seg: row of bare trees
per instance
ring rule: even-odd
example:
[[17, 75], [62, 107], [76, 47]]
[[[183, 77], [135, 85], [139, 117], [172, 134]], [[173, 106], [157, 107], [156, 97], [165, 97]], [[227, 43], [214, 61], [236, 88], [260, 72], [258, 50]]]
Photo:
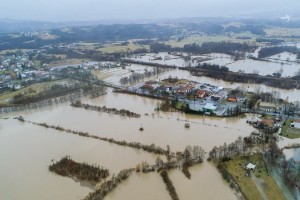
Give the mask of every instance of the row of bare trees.
[[87, 197], [84, 198], [84, 200], [103, 200], [105, 196], [114, 190], [117, 186], [123, 182], [131, 175], [134, 170], [132, 169], [125, 169], [121, 171], [115, 176], [113, 175], [111, 179], [101, 184], [100, 188], [93, 192], [89, 193]]
[[171, 153], [167, 155], [167, 161], [165, 161], [160, 157], [158, 156], [155, 161], [155, 165], [150, 165], [146, 162], [139, 163], [136, 167], [136, 172], [148, 173], [157, 171], [158, 172], [164, 171], [168, 171], [171, 169], [177, 169], [175, 168], [181, 169], [185, 176], [190, 179], [191, 175], [188, 169], [190, 167], [203, 162], [205, 155], [205, 151], [199, 146], [193, 146], [188, 145], [184, 150], [183, 152]]
[[215, 146], [213, 148], [209, 153], [209, 159], [218, 159], [229, 158], [234, 156], [241, 155], [245, 152], [245, 145], [244, 141], [242, 137], [239, 137], [237, 140], [227, 145], [226, 143], [220, 146], [219, 147]]
[[179, 200], [178, 194], [177, 193], [175, 187], [174, 187], [172, 182], [168, 175], [167, 171], [162, 171], [160, 174], [166, 186], [167, 192], [168, 190], [170, 197], [171, 195], [172, 200]]
[[102, 106], [98, 106], [86, 104], [80, 103], [82, 102], [78, 100], [71, 104], [71, 106], [78, 108], [83, 108], [87, 110], [91, 110], [99, 112], [104, 112], [106, 113], [119, 115], [129, 117], [136, 118], [140, 118], [141, 116], [140, 114], [127, 110], [123, 109], [117, 110], [119, 109], [113, 108], [107, 108], [106, 106], [100, 107]]
[[125, 146], [133, 148], [142, 150], [147, 152], [156, 154], [161, 155], [167, 156], [169, 153], [169, 151], [162, 148], [154, 144], [148, 145], [142, 144], [138, 142], [128, 142], [124, 140], [123, 141], [119, 141], [112, 138], [102, 137], [95, 135], [93, 135], [87, 132], [78, 131], [64, 128], [59, 126], [49, 125], [45, 123], [40, 123], [23, 120], [25, 119], [21, 116], [14, 118], [17, 119], [20, 121], [30, 123], [34, 125], [40, 126], [42, 127], [54, 129], [59, 131], [73, 134], [85, 137], [96, 139], [107, 142], [115, 144], [122, 146]]

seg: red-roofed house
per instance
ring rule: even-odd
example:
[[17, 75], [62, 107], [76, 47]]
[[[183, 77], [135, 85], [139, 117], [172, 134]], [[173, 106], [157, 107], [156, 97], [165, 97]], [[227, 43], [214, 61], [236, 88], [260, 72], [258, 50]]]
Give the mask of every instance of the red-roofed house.
[[204, 90], [197, 90], [196, 95], [198, 98], [204, 98], [206, 93]]

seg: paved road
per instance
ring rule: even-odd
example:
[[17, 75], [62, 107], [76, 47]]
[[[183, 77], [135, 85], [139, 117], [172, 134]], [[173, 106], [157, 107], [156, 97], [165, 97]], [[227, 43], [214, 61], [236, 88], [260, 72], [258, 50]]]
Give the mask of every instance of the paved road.
[[261, 195], [264, 200], [268, 200], [268, 198], [261, 185], [261, 181], [252, 173], [251, 172], [251, 176], [259, 191]]

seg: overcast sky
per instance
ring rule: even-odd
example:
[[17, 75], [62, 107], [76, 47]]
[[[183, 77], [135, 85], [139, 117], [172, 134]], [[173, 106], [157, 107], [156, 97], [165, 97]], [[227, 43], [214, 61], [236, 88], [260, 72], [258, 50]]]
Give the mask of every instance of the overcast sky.
[[0, 0], [0, 18], [22, 19], [56, 21], [78, 21], [97, 20], [120, 19], [155, 19], [168, 18], [191, 17], [217, 17], [221, 16], [236, 17], [253, 17], [257, 16], [264, 17], [279, 17], [283, 13], [287, 12], [293, 16], [298, 15], [300, 6], [300, 0]]

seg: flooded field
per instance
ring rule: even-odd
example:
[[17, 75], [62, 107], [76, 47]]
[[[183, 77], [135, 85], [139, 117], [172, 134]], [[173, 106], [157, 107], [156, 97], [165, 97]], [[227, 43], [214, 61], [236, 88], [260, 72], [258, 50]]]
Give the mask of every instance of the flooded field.
[[248, 59], [244, 60], [242, 60], [234, 62], [230, 64], [226, 65], [229, 69], [231, 71], [237, 72], [241, 70], [242, 71], [246, 73], [252, 73], [256, 71], [261, 75], [271, 75], [281, 70], [282, 70], [282, 77], [295, 76], [296, 72], [300, 69], [300, 64], [298, 63], [287, 62], [279, 61], [273, 62], [259, 61]]
[[[120, 169], [135, 167], [138, 162], [146, 161], [153, 164], [156, 156], [151, 154], [125, 147], [118, 146], [89, 138], [84, 138], [20, 122], [11, 118], [16, 114], [0, 115], [0, 156], [1, 160], [0, 183], [1, 196], [5, 199], [51, 199], [83, 199], [92, 189], [83, 186], [69, 178], [60, 177], [49, 172], [47, 167], [53, 160], [57, 160], [66, 155], [71, 156], [75, 161], [101, 165], [110, 169], [111, 173], [117, 173]], [[215, 145], [219, 145], [233, 141], [239, 136], [247, 136], [254, 129], [246, 124], [246, 119], [228, 118], [224, 119], [218, 118], [206, 118], [194, 115], [188, 115], [176, 113], [170, 113], [154, 112], [155, 108], [160, 101], [129, 95], [112, 93], [108, 90], [108, 94], [91, 100], [87, 99], [83, 102], [96, 105], [119, 108], [125, 108], [143, 115], [140, 119], [125, 118], [120, 116], [74, 108], [68, 105], [62, 105], [51, 108], [45, 108], [39, 111], [19, 113], [28, 120], [56, 125], [77, 130], [87, 131], [93, 134], [114, 138], [118, 140], [135, 141], [147, 144], [154, 143], [164, 148], [169, 144], [172, 151], [182, 151], [186, 145], [201, 145], [207, 152]], [[204, 162], [203, 164], [191, 169], [192, 180], [185, 179], [180, 171], [175, 170], [169, 174], [177, 189], [180, 199], [196, 199], [201, 196], [207, 199], [218, 199], [222, 197], [229, 199], [236, 199], [233, 193], [212, 164]], [[106, 199], [154, 199], [148, 194], [155, 193], [157, 199], [169, 199], [168, 195], [160, 176], [156, 174], [138, 175], [134, 174]], [[190, 130], [183, 127], [187, 119], [191, 124]], [[138, 129], [142, 125], [145, 130], [141, 133]], [[136, 188], [138, 192], [133, 192], [132, 188]], [[218, 194], [214, 191], [218, 187]], [[6, 120], [2, 118], [10, 117]], [[25, 182], [31, 184], [23, 184]], [[16, 193], [15, 188], [18, 188]]]
[[[195, 66], [199, 64], [197, 57], [201, 63], [205, 63], [214, 64], [222, 66], [227, 66], [230, 71], [237, 72], [250, 73], [257, 72], [261, 75], [271, 75], [280, 71], [282, 71], [282, 77], [294, 76], [300, 68], [300, 63], [297, 63], [297, 55], [286, 52], [272, 56], [266, 59], [267, 61], [263, 61], [248, 59], [241, 60], [235, 61], [232, 56], [226, 54], [216, 53], [207, 54], [196, 56], [191, 56], [191, 60], [186, 61], [183, 57], [169, 54], [166, 52], [162, 52], [157, 54], [153, 53], [146, 54], [142, 55], [133, 55], [130, 59], [137, 61], [169, 65], [180, 67]], [[259, 49], [252, 54], [257, 57]], [[207, 60], [202, 62], [201, 60]]]
[[224, 54], [211, 54], [207, 55], [212, 59], [204, 62], [206, 63], [215, 64], [222, 66], [227, 66], [230, 71], [237, 72], [250, 73], [257, 72], [261, 75], [271, 75], [276, 72], [282, 71], [282, 77], [295, 76], [295, 74], [300, 68], [300, 63], [295, 62], [297, 57], [297, 55], [285, 52], [285, 53], [278, 54], [268, 58], [269, 62], [265, 61], [261, 61], [249, 59], [234, 61], [232, 57], [228, 55]]
[[[246, 123], [247, 118], [217, 118], [194, 115], [188, 115], [176, 112], [172, 113], [156, 112], [155, 109], [162, 101], [132, 95], [113, 93], [112, 89], [108, 89], [107, 94], [93, 99], [83, 98], [83, 103], [111, 108], [124, 109], [141, 114], [142, 118], [129, 118], [106, 113], [101, 113], [73, 107], [67, 104], [60, 105], [22, 113], [0, 114], [0, 189], [1, 199], [83, 199], [92, 189], [69, 178], [61, 177], [49, 172], [48, 167], [53, 161], [57, 161], [64, 156], [68, 155], [78, 162], [86, 162], [90, 164], [97, 164], [109, 169], [112, 175], [125, 168], [131, 168], [144, 161], [154, 165], [156, 155], [127, 147], [119, 146], [90, 138], [85, 138], [17, 121], [12, 118], [21, 114], [27, 120], [61, 126], [70, 129], [88, 132], [95, 135], [133, 142], [138, 142], [149, 145], [153, 143], [164, 148], [169, 144], [172, 152], [181, 151], [188, 145], [199, 145], [207, 152], [216, 146], [232, 142], [239, 136], [248, 136], [254, 129]], [[180, 199], [184, 200], [197, 199], [236, 199], [233, 192], [213, 165], [205, 161], [204, 163], [190, 169], [192, 176], [191, 180], [186, 179], [180, 170], [174, 170], [169, 173]], [[159, 174], [134, 174], [112, 193], [105, 198], [113, 200], [124, 199], [170, 199]], [[154, 78], [158, 80], [170, 77], [177, 77], [230, 88], [241, 87], [246, 90], [253, 91], [259, 86], [264, 91], [270, 91], [275, 90], [280, 92], [282, 98], [295, 101], [300, 99], [300, 90], [282, 90], [254, 84], [234, 84], [210, 78], [191, 76], [189, 72], [178, 70], [171, 70]], [[142, 73], [145, 69], [150, 71], [154, 68], [137, 65], [133, 65], [125, 69], [119, 68], [107, 70], [106, 80], [109, 80], [117, 84], [120, 77], [127, 76], [131, 70]], [[289, 157], [298, 154], [290, 150], [286, 150]], [[188, 129], [183, 126], [187, 121], [192, 126]], [[290, 142], [286, 140], [278, 145], [288, 144]], [[145, 128], [143, 132], [138, 131], [141, 126]]]
[[120, 85], [121, 84], [120, 82], [121, 78], [128, 77], [134, 73], [140, 74], [144, 74], [146, 72], [153, 72], [154, 70], [154, 68], [152, 67], [139, 65], [135, 64], [131, 64], [130, 66], [127, 66], [123, 68], [122, 67], [110, 68], [102, 70], [97, 70], [96, 73], [98, 77], [99, 78], [105, 81], [116, 85]]
[[[183, 57], [182, 56], [172, 55], [166, 52], [161, 52], [159, 53], [149, 53], [141, 55], [134, 55], [129, 58], [130, 59], [136, 61], [147, 62], [151, 63], [162, 64], [167, 65], [180, 67], [195, 66], [197, 65], [197, 62], [193, 61], [185, 61]], [[196, 58], [195, 56], [194, 59]]]

